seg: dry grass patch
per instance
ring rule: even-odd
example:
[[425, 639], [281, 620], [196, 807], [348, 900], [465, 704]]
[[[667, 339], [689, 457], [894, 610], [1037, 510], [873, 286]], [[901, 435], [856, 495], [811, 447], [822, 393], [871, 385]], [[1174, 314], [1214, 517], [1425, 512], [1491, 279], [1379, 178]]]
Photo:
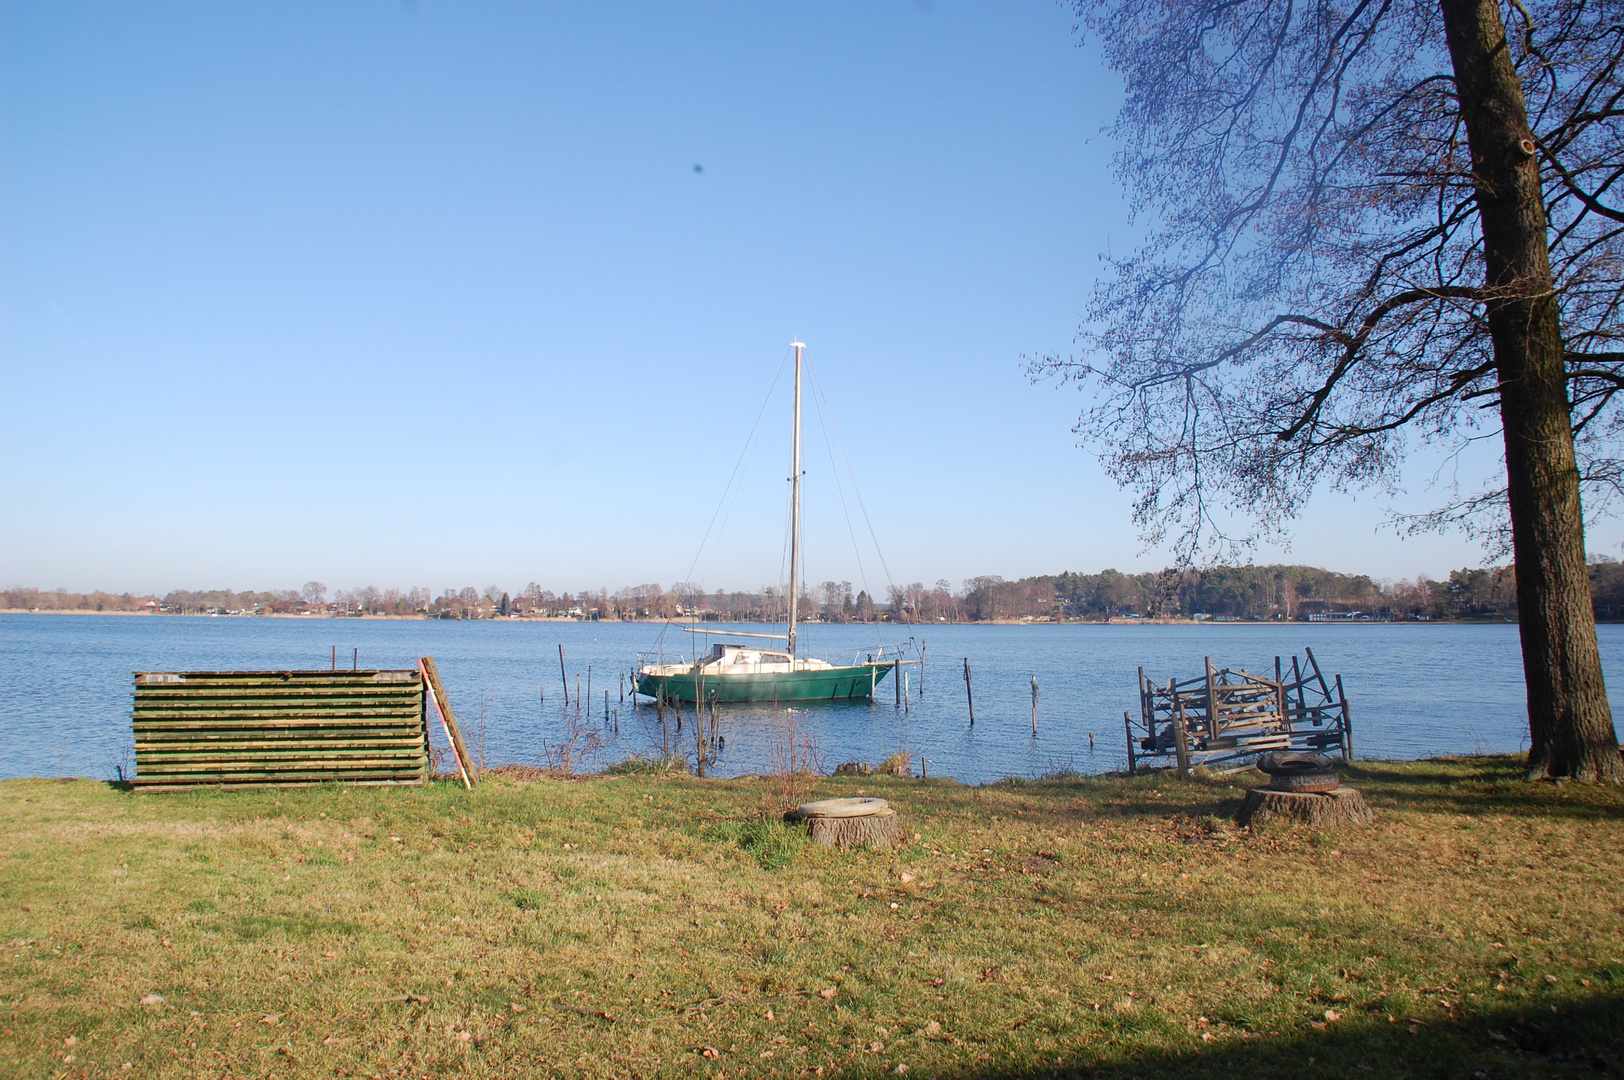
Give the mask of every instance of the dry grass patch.
[[869, 793], [891, 798], [918, 839], [900, 852], [839, 854], [758, 815], [772, 782], [638, 773], [571, 783], [494, 778], [470, 793], [454, 787], [132, 795], [97, 782], [0, 784], [0, 1074], [22, 1076], [880, 1076], [1184, 1075], [1499, 1076], [1619, 1073], [1624, 987], [1624, 794], [1607, 790], [1521, 782], [1508, 758], [1363, 765], [1350, 776], [1380, 814], [1376, 824], [1327, 835], [1297, 829], [1234, 830], [1239, 783], [1159, 777], [1011, 781], [982, 788], [874, 776], [821, 780], [816, 797]]

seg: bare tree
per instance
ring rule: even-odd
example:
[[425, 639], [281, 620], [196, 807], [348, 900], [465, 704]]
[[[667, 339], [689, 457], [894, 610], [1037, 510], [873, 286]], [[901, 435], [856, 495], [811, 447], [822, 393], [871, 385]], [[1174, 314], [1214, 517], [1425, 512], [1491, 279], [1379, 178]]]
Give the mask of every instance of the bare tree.
[[1602, 680], [1585, 565], [1581, 484], [1596, 514], [1620, 488], [1620, 414], [1611, 408], [1624, 380], [1620, 302], [1624, 276], [1624, 216], [1612, 187], [1624, 172], [1624, 34], [1616, 1], [1510, 0], [1511, 34], [1497, 0], [1177, 0], [1078, 4], [1082, 22], [1127, 81], [1117, 167], [1150, 234], [1142, 249], [1109, 263], [1080, 336], [1086, 357], [1039, 360], [1035, 372], [1084, 382], [1097, 396], [1077, 426], [1118, 480], [1137, 491], [1136, 519], [1149, 541], [1172, 540], [1183, 561], [1212, 558], [1281, 532], [1315, 487], [1396, 486], [1407, 451], [1417, 442], [1456, 449], [1498, 435], [1506, 475], [1481, 491], [1455, 492], [1420, 524], [1510, 527], [1531, 727], [1530, 774], [1624, 781], [1624, 770]]

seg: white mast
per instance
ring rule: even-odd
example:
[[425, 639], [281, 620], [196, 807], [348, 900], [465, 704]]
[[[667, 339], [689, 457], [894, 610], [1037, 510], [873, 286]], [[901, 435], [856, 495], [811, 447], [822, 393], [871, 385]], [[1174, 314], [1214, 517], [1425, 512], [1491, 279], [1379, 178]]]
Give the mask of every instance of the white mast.
[[801, 373], [804, 344], [797, 341], [791, 344], [795, 352], [792, 431], [792, 525], [790, 557], [787, 648], [793, 670], [796, 648], [796, 631], [798, 611], [798, 569], [800, 538], [800, 513], [801, 509], [800, 486], [802, 472], [801, 465]]

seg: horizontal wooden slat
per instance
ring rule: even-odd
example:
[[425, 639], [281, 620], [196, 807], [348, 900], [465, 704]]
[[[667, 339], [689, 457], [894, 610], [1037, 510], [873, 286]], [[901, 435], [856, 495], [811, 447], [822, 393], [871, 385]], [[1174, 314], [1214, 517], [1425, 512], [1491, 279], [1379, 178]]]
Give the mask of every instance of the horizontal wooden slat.
[[373, 754], [417, 754], [423, 750], [422, 739], [403, 739], [354, 741], [346, 740], [300, 740], [276, 744], [263, 741], [202, 742], [136, 743], [135, 750], [138, 765], [157, 759], [226, 758], [249, 759], [259, 757], [329, 758]]
[[233, 709], [231, 705], [192, 706], [194, 708], [135, 708], [135, 719], [177, 719], [217, 717], [223, 719], [245, 718], [252, 719], [261, 716], [383, 716], [420, 715], [423, 702], [400, 702], [389, 700], [371, 705], [354, 702], [346, 702], [323, 706], [311, 706], [296, 702], [279, 709], [275, 702], [252, 702]]

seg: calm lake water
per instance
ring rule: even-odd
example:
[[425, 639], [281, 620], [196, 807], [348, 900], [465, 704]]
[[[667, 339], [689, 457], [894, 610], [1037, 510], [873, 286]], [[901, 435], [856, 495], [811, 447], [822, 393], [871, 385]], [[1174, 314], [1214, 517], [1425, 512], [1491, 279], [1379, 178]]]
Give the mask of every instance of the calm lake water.
[[[796, 712], [798, 730], [813, 743], [826, 770], [846, 760], [876, 761], [898, 748], [928, 759], [930, 773], [974, 783], [1070, 768], [1092, 774], [1126, 766], [1122, 711], [1137, 709], [1136, 668], [1142, 664], [1154, 679], [1195, 676], [1209, 654], [1217, 664], [1270, 672], [1274, 658], [1313, 649], [1327, 674], [1343, 674], [1361, 756], [1408, 758], [1450, 753], [1513, 752], [1526, 748], [1526, 716], [1516, 627], [1508, 625], [1225, 625], [1177, 626], [813, 626], [803, 630], [803, 652], [836, 660], [913, 633], [927, 645], [922, 694], [904, 714], [886, 681], [873, 704], [820, 704]], [[0, 629], [0, 778], [70, 776], [111, 777], [131, 763], [131, 672], [141, 670], [328, 668], [334, 645], [345, 667], [358, 647], [361, 667], [410, 668], [423, 655], [436, 657], [454, 707], [471, 741], [482, 731], [486, 764], [539, 764], [567, 730], [557, 648], [563, 644], [572, 688], [591, 671], [593, 712], [601, 717], [605, 688], [620, 722], [595, 765], [659, 748], [653, 709], [621, 704], [620, 679], [660, 638], [662, 627], [647, 624], [320, 620], [235, 618], [3, 615]], [[726, 776], [767, 770], [784, 720], [770, 708], [730, 706], [721, 717], [726, 746], [714, 771]], [[1624, 689], [1624, 625], [1599, 628], [1608, 686]], [[962, 670], [965, 656], [972, 666], [977, 724], [968, 726]], [[1039, 736], [1031, 735], [1030, 679], [1040, 683]], [[665, 630], [667, 651], [689, 650], [688, 634]]]

